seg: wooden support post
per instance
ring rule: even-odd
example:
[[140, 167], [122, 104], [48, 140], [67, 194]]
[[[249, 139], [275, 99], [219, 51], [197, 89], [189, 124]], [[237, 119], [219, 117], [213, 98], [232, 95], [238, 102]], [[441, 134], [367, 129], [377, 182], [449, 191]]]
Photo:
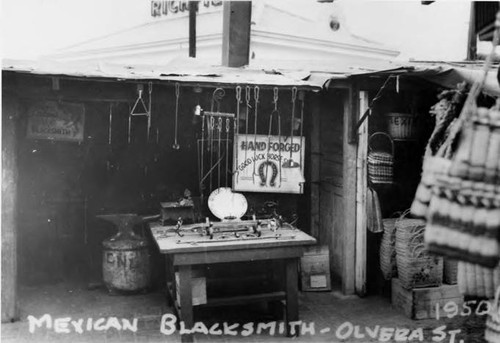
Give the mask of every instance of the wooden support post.
[[356, 121], [357, 115], [357, 104], [353, 102], [352, 88], [348, 88], [344, 101], [343, 158], [343, 210], [344, 218], [342, 230], [343, 230], [342, 254], [343, 258], [342, 271], [342, 290], [343, 294], [350, 295], [355, 293], [355, 269], [356, 247], [356, 194], [354, 190], [356, 189], [356, 167], [357, 145], [350, 143], [351, 131], [352, 123]]
[[322, 96], [319, 94], [315, 94], [311, 96], [311, 105], [312, 113], [310, 121], [310, 147], [309, 162], [310, 198], [310, 234], [317, 239], [319, 239], [320, 225], [320, 189], [321, 145], [320, 124], [321, 126], [321, 102]]
[[473, 0], [470, 5], [470, 16], [468, 34], [467, 50], [466, 59], [470, 61], [477, 59], [477, 43], [476, 20], [476, 4]]
[[[366, 273], [367, 251], [366, 205], [367, 181], [367, 156], [368, 134], [368, 121], [366, 121], [359, 127], [359, 136], [357, 150], [357, 166], [356, 197], [356, 257], [355, 261], [356, 277], [355, 285], [356, 293], [360, 296], [366, 295]], [[359, 102], [357, 119], [365, 112], [368, 107], [368, 92], [364, 91], [360, 91], [358, 100]]]
[[196, 39], [197, 41], [196, 32], [196, 14], [198, 6], [198, 1], [189, 1], [189, 57], [195, 58], [196, 56]]
[[2, 251], [1, 300], [2, 322], [11, 322], [19, 319], [17, 303], [17, 187], [18, 177], [17, 172], [16, 129], [16, 125], [18, 114], [18, 106], [16, 98], [12, 96], [5, 96], [4, 92], [2, 107], [2, 214], [1, 219], [2, 231]]
[[298, 258], [291, 258], [286, 260], [285, 264], [286, 280], [286, 322], [287, 332], [288, 336], [298, 336], [297, 328], [293, 334], [291, 329], [290, 322], [298, 321], [299, 316], [298, 313], [298, 270], [297, 272], [298, 264]]
[[222, 54], [222, 65], [230, 67], [240, 67], [249, 64], [251, 21], [251, 11], [252, 5], [251, 1], [224, 1], [223, 8], [223, 31]]
[[[184, 326], [187, 330], [191, 330], [194, 324], [193, 310], [192, 297], [192, 292], [191, 265], [180, 265], [179, 268], [179, 294], [180, 302], [179, 300], [181, 318], [179, 319], [184, 322]], [[187, 335], [182, 335], [181, 340], [183, 343], [192, 342], [195, 340], [193, 334], [185, 334]]]

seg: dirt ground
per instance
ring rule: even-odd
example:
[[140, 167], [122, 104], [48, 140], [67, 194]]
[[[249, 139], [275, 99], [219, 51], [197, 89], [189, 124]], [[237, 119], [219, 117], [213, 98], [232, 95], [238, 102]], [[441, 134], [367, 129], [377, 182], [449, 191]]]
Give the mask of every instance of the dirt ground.
[[[195, 338], [197, 342], [215, 341], [220, 342], [403, 342], [417, 342], [476, 343], [483, 342], [485, 315], [460, 316], [438, 319], [412, 320], [391, 306], [389, 299], [378, 296], [362, 298], [355, 296], [344, 296], [337, 292], [301, 293], [299, 297], [300, 312], [299, 337], [287, 337], [280, 332], [282, 319], [274, 317], [264, 304], [232, 308], [222, 308], [195, 312], [195, 320], [199, 321]], [[172, 309], [167, 307], [164, 294], [158, 291], [140, 295], [122, 296], [110, 296], [103, 287], [90, 288], [77, 285], [60, 284], [53, 286], [22, 288], [20, 292], [20, 321], [1, 325], [1, 337], [3, 342], [158, 342], [180, 342], [179, 330], [167, 332], [171, 327]], [[52, 319], [52, 327], [47, 327], [47, 320], [37, 327], [32, 319], [41, 320]], [[129, 328], [123, 324], [124, 319], [133, 326]], [[28, 316], [32, 316], [31, 331]], [[135, 318], [138, 326], [133, 327]], [[205, 329], [212, 331], [203, 333]]]

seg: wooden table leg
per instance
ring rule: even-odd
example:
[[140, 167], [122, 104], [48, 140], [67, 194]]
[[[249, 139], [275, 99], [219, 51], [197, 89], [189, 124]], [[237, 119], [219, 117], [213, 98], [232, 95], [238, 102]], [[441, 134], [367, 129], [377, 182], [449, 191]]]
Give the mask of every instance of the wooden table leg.
[[[287, 259], [285, 263], [286, 264], [285, 269], [286, 277], [285, 275], [286, 285], [286, 322], [287, 332], [288, 336], [292, 336], [289, 323], [294, 321], [298, 321], [299, 316], [298, 313], [298, 274], [297, 270], [298, 266], [298, 259], [293, 258], [291, 259]], [[294, 336], [298, 336], [298, 328], [296, 328]]]
[[[179, 286], [180, 308], [180, 312], [181, 316], [180, 320], [184, 322], [184, 326], [187, 330], [191, 330], [194, 324], [193, 314], [192, 297], [191, 272], [191, 265], [180, 265], [179, 268]], [[182, 335], [181, 340], [183, 342], [193, 342], [194, 338], [192, 334]]]
[[171, 262], [171, 258], [170, 260], [169, 255], [165, 255], [165, 268], [166, 288], [166, 292], [167, 306], [169, 307], [173, 307], [175, 311], [175, 296], [176, 292], [175, 285], [175, 273], [174, 275], [175, 270], [172, 265]]

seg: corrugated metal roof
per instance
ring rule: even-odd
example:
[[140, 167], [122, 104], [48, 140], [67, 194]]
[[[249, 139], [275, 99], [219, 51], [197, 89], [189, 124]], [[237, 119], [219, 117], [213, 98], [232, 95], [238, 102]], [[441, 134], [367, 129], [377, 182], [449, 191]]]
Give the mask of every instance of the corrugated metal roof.
[[[207, 84], [230, 85], [244, 84], [274, 87], [296, 87], [318, 91], [325, 87], [332, 80], [364, 75], [390, 74], [416, 76], [448, 88], [454, 87], [460, 82], [465, 81], [471, 83], [483, 76], [482, 63], [412, 62], [401, 64], [390, 62], [379, 62], [363, 66], [354, 63], [350, 66], [348, 61], [337, 67], [310, 65], [308, 70], [305, 64], [298, 70], [279, 70], [262, 65], [260, 69], [236, 68], [208, 65], [196, 59], [182, 59], [164, 66], [128, 65], [121, 65], [105, 63], [83, 62], [25, 61], [3, 60], [3, 70], [38, 75], [64, 76], [80, 78], [101, 79], [109, 79], [121, 81], [154, 80], [169, 82], [177, 82], [195, 84]], [[484, 92], [494, 96], [500, 96], [500, 88], [496, 76], [499, 66], [495, 66], [488, 72], [484, 86]]]
[[99, 79], [111, 79], [124, 81], [131, 80], [157, 80], [161, 81], [200, 84], [206, 83], [227, 84], [252, 84], [264, 86], [292, 86], [319, 91], [319, 86], [305, 80], [309, 77], [310, 73], [293, 73], [279, 72], [275, 70], [253, 70], [245, 68], [233, 68], [207, 65], [194, 59], [185, 59], [165, 66], [129, 65], [122, 65], [105, 63], [85, 62], [58, 62], [46, 60], [39, 61], [7, 60], [2, 60], [2, 70], [39, 75], [65, 76], [69, 77]]

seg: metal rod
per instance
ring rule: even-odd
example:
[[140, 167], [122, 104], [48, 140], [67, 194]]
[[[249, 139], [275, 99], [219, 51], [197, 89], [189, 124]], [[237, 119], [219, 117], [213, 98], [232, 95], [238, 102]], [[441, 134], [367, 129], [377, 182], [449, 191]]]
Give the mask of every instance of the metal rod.
[[[239, 130], [240, 107], [241, 99], [241, 86], [237, 86], [236, 89], [236, 118], [234, 122], [234, 140], [235, 144], [238, 144]], [[238, 149], [233, 144], [233, 155], [235, 170], [236, 176], [235, 174], [234, 180], [237, 185], [238, 182], [238, 174], [237, 169], [239, 164], [238, 159]]]
[[202, 118], [202, 133], [201, 137], [202, 137], [201, 141], [201, 145], [200, 162], [201, 160], [199, 171], [199, 172], [200, 195], [202, 201], [203, 199], [203, 186], [202, 179], [204, 171], [204, 142], [205, 122], [205, 118]]
[[203, 115], [212, 116], [223, 117], [234, 118], [235, 116], [235, 114], [234, 113], [220, 112], [207, 111], [203, 111], [202, 113]]
[[147, 142], [149, 142], [150, 133], [151, 129], [151, 123], [152, 105], [152, 82], [149, 82], [148, 85], [149, 96], [148, 111], [147, 118], [148, 116], [147, 129]]
[[205, 180], [210, 174], [210, 180], [211, 178], [212, 172], [218, 165], [222, 160], [224, 156], [222, 156], [222, 158], [217, 161], [209, 170], [206, 175], [202, 178], [202, 182], [205, 181]]
[[229, 153], [228, 155], [229, 149], [229, 135], [230, 123], [230, 119], [228, 118], [226, 118], [226, 153], [225, 151], [226, 156], [225, 181], [225, 186], [228, 187], [228, 163], [229, 161], [228, 162]]
[[174, 135], [174, 143], [172, 147], [175, 151], [180, 149], [180, 145], [178, 143], [178, 108], [179, 104], [180, 88], [180, 84], [176, 82], [175, 87], [175, 95], [176, 99], [175, 106], [175, 116]]
[[254, 89], [254, 101], [255, 105], [254, 130], [254, 154], [253, 169], [253, 173], [252, 177], [253, 183], [255, 183], [256, 169], [256, 147], [257, 133], [258, 113], [258, 109], [259, 95], [260, 91], [259, 86], [255, 86]]
[[245, 122], [246, 120], [245, 129], [245, 161], [247, 160], [248, 144], [248, 129], [249, 113], [250, 111], [248, 110], [252, 107], [250, 106], [251, 88], [248, 86], [247, 85], [245, 90], [246, 104], [246, 117]]
[[291, 127], [290, 146], [291, 146], [290, 151], [290, 160], [292, 160], [293, 145], [294, 133], [294, 123], [295, 105], [296, 101], [297, 89], [298, 88], [294, 87], [292, 89], [292, 110], [291, 123]]
[[111, 145], [112, 143], [112, 128], [113, 110], [113, 103], [110, 103], [109, 108], [109, 121], [108, 138], [108, 145]]
[[[218, 120], [218, 159], [220, 159], [221, 153], [221, 143], [222, 125], [223, 127], [222, 121], [222, 117], [219, 117]], [[221, 165], [219, 162], [218, 169], [218, 188], [220, 188], [221, 180]]]

